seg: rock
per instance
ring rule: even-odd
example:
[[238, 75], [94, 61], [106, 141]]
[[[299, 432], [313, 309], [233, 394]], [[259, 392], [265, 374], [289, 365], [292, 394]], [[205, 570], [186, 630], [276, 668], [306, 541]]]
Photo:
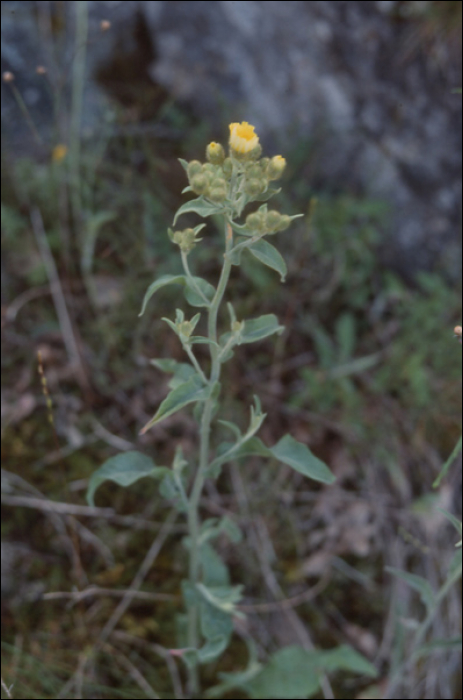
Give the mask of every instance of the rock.
[[[461, 85], [461, 38], [443, 11], [435, 18], [412, 15], [418, 4], [408, 2], [322, 1], [273, 3], [248, 0], [244, 2], [89, 2], [88, 78], [85, 95], [85, 133], [97, 133], [112, 98], [128, 106], [142, 93], [146, 103], [137, 109], [141, 119], [150, 123], [156, 119], [156, 108], [168, 96], [209, 124], [210, 138], [223, 140], [227, 122], [247, 120], [256, 126], [266, 150], [283, 152], [294, 139], [310, 139], [312, 153], [301, 175], [322, 190], [355, 192], [386, 199], [390, 204], [390, 218], [383, 237], [383, 260], [406, 274], [439, 266], [456, 278], [460, 276], [461, 226], [461, 97], [451, 90]], [[51, 7], [50, 30], [57, 47], [62, 44], [60, 68], [68, 69], [76, 58], [72, 44], [75, 28], [74, 3], [2, 2], [2, 65], [17, 76], [16, 83], [41, 131], [52, 125], [52, 110], [43, 77], [35, 75], [35, 66], [48, 60], [43, 37], [47, 7]], [[8, 85], [2, 83], [2, 127], [11, 144], [24, 144], [27, 126], [21, 118]], [[109, 19], [111, 27], [102, 33], [100, 20]]]

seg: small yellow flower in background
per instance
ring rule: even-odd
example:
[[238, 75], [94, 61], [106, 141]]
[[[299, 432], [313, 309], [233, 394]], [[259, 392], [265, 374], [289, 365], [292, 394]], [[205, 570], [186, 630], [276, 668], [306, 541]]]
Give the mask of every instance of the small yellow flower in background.
[[247, 154], [259, 145], [259, 139], [255, 132], [255, 127], [246, 122], [242, 122], [241, 124], [237, 123], [233, 123], [229, 125], [230, 133], [230, 139], [229, 143], [232, 150], [239, 154]]
[[103, 33], [104, 32], [109, 30], [111, 26], [111, 22], [107, 20], [102, 20], [100, 23], [100, 29]]
[[2, 75], [3, 81], [6, 83], [10, 83], [14, 81], [14, 75], [13, 73], [9, 71], [5, 71]]
[[62, 144], [58, 144], [53, 148], [52, 155], [52, 161], [58, 163], [62, 161], [65, 157], [68, 151], [68, 149], [66, 145]]
[[454, 329], [455, 338], [456, 336], [459, 340], [461, 344], [462, 342], [463, 329], [462, 326], [456, 326]]
[[36, 71], [35, 71], [37, 75], [44, 75], [48, 72], [47, 71], [46, 67], [42, 65], [38, 65], [36, 68]]

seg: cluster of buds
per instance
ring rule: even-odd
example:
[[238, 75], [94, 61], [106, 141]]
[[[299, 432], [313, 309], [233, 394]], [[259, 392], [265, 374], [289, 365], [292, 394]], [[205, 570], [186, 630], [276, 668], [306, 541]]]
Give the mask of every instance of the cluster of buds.
[[[228, 185], [224, 171], [223, 164], [214, 164], [210, 162], [203, 164], [196, 160], [192, 160], [188, 165], [187, 172], [191, 188], [196, 194], [204, 196], [213, 202], [218, 204], [222, 202], [227, 198], [228, 192]], [[213, 144], [218, 146], [220, 144]]]
[[292, 220], [290, 216], [281, 214], [275, 210], [266, 211], [266, 207], [261, 207], [259, 210], [250, 214], [246, 218], [246, 225], [249, 230], [256, 233], [269, 234], [271, 235], [284, 230], [288, 228]]
[[205, 227], [205, 224], [201, 224], [194, 228], [188, 228], [181, 231], [174, 231], [169, 228], [168, 231], [169, 238], [176, 244], [177, 244], [182, 252], [188, 254], [202, 239], [196, 237], [200, 230]]
[[251, 199], [259, 196], [267, 190], [270, 181], [279, 179], [283, 173], [286, 165], [285, 159], [281, 156], [276, 156], [272, 158], [260, 158], [262, 150], [254, 127], [245, 122], [230, 124], [229, 156], [226, 156], [223, 146], [213, 141], [207, 146], [205, 163], [195, 160], [188, 163], [186, 168], [190, 186], [192, 190], [196, 194], [204, 197], [216, 204], [224, 202], [230, 195], [230, 182], [234, 174], [238, 172], [242, 177], [242, 191]]
[[193, 333], [200, 318], [200, 313], [196, 314], [191, 320], [186, 320], [182, 310], [176, 309], [176, 315], [175, 322], [174, 322], [167, 318], [162, 318], [176, 333], [179, 337], [182, 343], [188, 343]]

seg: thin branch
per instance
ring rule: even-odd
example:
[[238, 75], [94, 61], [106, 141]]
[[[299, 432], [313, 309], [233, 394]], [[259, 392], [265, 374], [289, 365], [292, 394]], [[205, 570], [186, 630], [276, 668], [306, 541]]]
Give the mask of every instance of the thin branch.
[[110, 508], [102, 508], [70, 504], [43, 499], [24, 496], [12, 496], [1, 493], [1, 503], [6, 505], [15, 506], [20, 506], [48, 512], [66, 515], [70, 515], [96, 517], [108, 517], [114, 515], [114, 509]]
[[[76, 603], [89, 597], [100, 596], [123, 597], [127, 595], [127, 589], [121, 590], [106, 588], [101, 588], [97, 586], [90, 586], [81, 591], [61, 592], [51, 592], [43, 594], [42, 600], [52, 600], [69, 599]], [[176, 601], [180, 600], [179, 596], [168, 594], [164, 594], [152, 593], [140, 591], [131, 593], [132, 598], [136, 598], [141, 600], [160, 601]]]
[[31, 220], [32, 226], [39, 249], [47, 274], [50, 284], [50, 289], [54, 303], [67, 353], [71, 364], [78, 372], [79, 378], [84, 386], [88, 388], [88, 382], [81, 358], [74, 332], [71, 320], [67, 307], [58, 272], [47, 238], [41, 214], [38, 208], [33, 208], [31, 212]]

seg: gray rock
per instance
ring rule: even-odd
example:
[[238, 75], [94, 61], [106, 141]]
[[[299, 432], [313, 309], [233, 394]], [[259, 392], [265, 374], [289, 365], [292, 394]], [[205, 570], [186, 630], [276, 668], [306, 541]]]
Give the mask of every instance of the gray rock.
[[[313, 142], [312, 155], [302, 176], [327, 190], [359, 192], [386, 199], [390, 204], [390, 222], [384, 233], [384, 259], [405, 273], [440, 265], [455, 277], [460, 276], [461, 226], [461, 97], [450, 92], [461, 83], [461, 42], [444, 31], [427, 38], [418, 19], [400, 14], [419, 3], [347, 1], [283, 2], [250, 1], [190, 2], [89, 2], [88, 78], [85, 89], [85, 133], [96, 133], [116, 91], [101, 77], [110, 74], [110, 67], [121, 66], [120, 83], [145, 78], [209, 124], [210, 137], [219, 140], [228, 122], [245, 120], [255, 125], [266, 150], [283, 152], [290, 141], [303, 136]], [[44, 47], [44, 18], [50, 7], [56, 24], [62, 14], [63, 29], [51, 33], [58, 47], [59, 67], [73, 65], [74, 3], [2, 2], [2, 67], [17, 74], [17, 85], [39, 126], [45, 132], [52, 119], [49, 96], [34, 71], [36, 64], [46, 63], [50, 47]], [[8, 85], [2, 84], [2, 128], [11, 143], [26, 146], [26, 132]], [[98, 27], [101, 19], [111, 20], [111, 29], [103, 34]], [[130, 65], [134, 66], [134, 77], [130, 78]]]

